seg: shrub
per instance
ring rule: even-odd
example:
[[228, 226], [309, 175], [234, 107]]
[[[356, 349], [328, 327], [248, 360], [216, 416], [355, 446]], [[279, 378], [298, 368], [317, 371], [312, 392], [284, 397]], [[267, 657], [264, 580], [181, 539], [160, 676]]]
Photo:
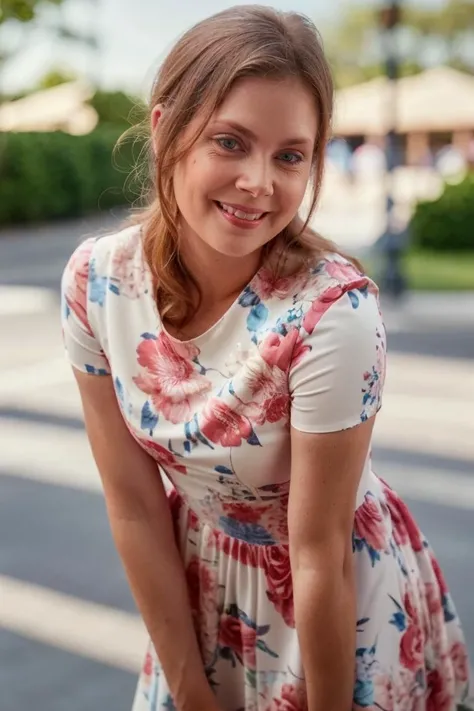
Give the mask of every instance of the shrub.
[[72, 136], [61, 132], [43, 133], [0, 133], [0, 224], [78, 217], [87, 213], [134, 201], [138, 196], [139, 189], [127, 180], [138, 156], [132, 141], [127, 141], [114, 152], [114, 148], [122, 130], [119, 126], [102, 126], [86, 136]]
[[146, 106], [142, 101], [133, 98], [121, 91], [107, 92], [98, 89], [88, 103], [97, 111], [99, 124], [109, 124], [120, 126], [124, 130], [132, 125], [135, 125], [144, 119], [146, 114]]
[[419, 249], [441, 252], [468, 251], [474, 251], [474, 174], [469, 174], [463, 181], [455, 185], [446, 185], [442, 194], [437, 200], [429, 202], [422, 202], [417, 205], [411, 222], [410, 229], [412, 244]]

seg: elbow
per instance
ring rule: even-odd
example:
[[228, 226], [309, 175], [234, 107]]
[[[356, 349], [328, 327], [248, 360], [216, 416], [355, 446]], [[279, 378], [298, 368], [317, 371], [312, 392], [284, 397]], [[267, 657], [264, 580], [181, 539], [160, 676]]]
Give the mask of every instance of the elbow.
[[341, 535], [335, 535], [319, 540], [301, 541], [290, 538], [290, 556], [292, 575], [295, 581], [299, 577], [307, 578], [308, 576], [326, 579], [338, 580], [341, 584], [345, 582], [352, 585], [354, 573], [352, 538]]

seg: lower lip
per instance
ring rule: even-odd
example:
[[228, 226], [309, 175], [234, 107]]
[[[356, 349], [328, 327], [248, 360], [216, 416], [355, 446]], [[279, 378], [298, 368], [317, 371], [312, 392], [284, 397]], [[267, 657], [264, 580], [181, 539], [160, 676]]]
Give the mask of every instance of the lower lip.
[[216, 208], [223, 217], [234, 226], [244, 229], [254, 229], [260, 225], [266, 216], [266, 212], [259, 219], [255, 220], [247, 220], [239, 218], [232, 214], [225, 211], [216, 204]]

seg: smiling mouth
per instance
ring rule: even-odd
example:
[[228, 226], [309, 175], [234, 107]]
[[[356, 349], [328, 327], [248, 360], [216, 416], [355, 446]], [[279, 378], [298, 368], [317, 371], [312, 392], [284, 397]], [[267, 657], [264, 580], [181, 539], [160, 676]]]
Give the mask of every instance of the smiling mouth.
[[261, 220], [264, 216], [268, 214], [267, 212], [262, 212], [258, 213], [252, 212], [247, 213], [239, 209], [235, 208], [230, 205], [217, 201], [214, 202], [221, 211], [238, 219], [247, 222], [256, 222]]

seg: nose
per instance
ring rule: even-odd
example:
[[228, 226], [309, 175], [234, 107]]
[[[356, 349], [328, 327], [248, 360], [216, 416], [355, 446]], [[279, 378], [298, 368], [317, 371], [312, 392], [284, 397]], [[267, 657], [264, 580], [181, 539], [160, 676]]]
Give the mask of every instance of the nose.
[[255, 198], [266, 196], [272, 196], [274, 191], [273, 178], [273, 167], [269, 161], [263, 156], [256, 156], [252, 157], [247, 157], [236, 181], [236, 186], [239, 191], [249, 193]]

